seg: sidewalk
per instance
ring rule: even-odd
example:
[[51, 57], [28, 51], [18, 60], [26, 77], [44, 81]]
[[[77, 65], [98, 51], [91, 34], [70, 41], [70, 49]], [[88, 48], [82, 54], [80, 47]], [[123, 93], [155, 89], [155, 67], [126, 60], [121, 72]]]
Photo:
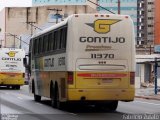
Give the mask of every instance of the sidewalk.
[[158, 90], [157, 95], [155, 95], [154, 90], [154, 86], [151, 87], [146, 87], [136, 88], [135, 97], [137, 98], [141, 98], [155, 100], [160, 100], [160, 87], [158, 87], [159, 92]]

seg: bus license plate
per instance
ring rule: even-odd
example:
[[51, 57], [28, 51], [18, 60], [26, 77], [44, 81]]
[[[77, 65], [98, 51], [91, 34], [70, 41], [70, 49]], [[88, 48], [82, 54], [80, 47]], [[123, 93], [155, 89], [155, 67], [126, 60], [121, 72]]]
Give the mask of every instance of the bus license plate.
[[114, 81], [111, 79], [102, 79], [102, 82], [105, 83], [112, 83]]

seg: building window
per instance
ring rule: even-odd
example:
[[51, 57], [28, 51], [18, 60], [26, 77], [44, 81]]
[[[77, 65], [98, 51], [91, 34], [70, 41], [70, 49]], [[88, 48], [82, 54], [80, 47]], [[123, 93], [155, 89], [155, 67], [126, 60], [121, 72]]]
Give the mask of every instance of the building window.
[[153, 32], [149, 32], [148, 35], [153, 35]]
[[148, 20], [153, 20], [153, 17], [148, 17]]
[[149, 5], [153, 5], [155, 3], [152, 2], [148, 2]]
[[153, 27], [153, 25], [148, 25], [148, 27]]

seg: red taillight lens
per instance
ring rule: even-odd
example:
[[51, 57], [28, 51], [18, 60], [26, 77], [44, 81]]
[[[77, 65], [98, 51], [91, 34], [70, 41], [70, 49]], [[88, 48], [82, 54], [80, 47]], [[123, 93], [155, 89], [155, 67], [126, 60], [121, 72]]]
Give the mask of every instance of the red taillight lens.
[[128, 18], [128, 16], [125, 16], [125, 18]]
[[130, 72], [130, 84], [133, 85], [135, 84], [135, 72]]
[[68, 72], [68, 84], [73, 84], [73, 72]]

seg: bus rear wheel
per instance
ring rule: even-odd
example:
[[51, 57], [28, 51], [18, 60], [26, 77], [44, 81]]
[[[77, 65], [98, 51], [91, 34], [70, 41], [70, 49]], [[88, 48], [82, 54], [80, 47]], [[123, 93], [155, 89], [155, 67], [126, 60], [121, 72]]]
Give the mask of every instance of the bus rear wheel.
[[7, 89], [11, 89], [10, 88], [9, 84], [7, 87], [6, 85]]
[[41, 100], [41, 96], [37, 95], [36, 95], [35, 91], [34, 80], [32, 83], [32, 91], [34, 95], [34, 99], [36, 102], [40, 102]]
[[12, 89], [15, 89], [20, 90], [20, 85], [14, 85], [13, 84]]
[[118, 101], [112, 101], [112, 102], [107, 104], [106, 106], [109, 110], [114, 112], [114, 110], [115, 112], [118, 106]]
[[116, 110], [118, 106], [118, 101], [106, 101], [106, 103], [99, 103], [95, 104], [96, 109], [100, 109], [101, 111], [101, 109], [112, 112], [116, 111]]
[[56, 108], [61, 109], [64, 107], [64, 103], [59, 101], [59, 92], [57, 87], [57, 89], [52, 87], [51, 99], [51, 103], [52, 107]]
[[20, 85], [15, 86], [16, 89], [19, 90], [20, 90]]
[[56, 108], [56, 104], [55, 95], [55, 90], [53, 86], [51, 86], [51, 92], [50, 90], [51, 96], [51, 106], [54, 108]]
[[34, 93], [34, 99], [35, 101], [40, 102], [41, 100], [41, 96], [37, 95]]

